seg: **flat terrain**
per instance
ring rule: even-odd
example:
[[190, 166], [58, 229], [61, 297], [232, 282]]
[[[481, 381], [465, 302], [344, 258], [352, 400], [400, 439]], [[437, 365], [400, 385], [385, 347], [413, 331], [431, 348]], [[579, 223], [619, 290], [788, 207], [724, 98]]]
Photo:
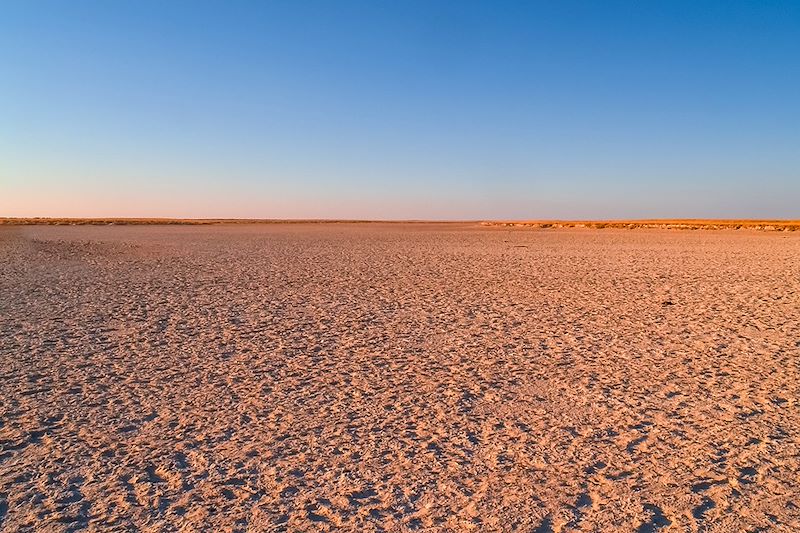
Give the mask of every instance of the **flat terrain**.
[[[503, 221], [482, 221], [481, 226], [521, 227], [544, 229], [551, 228], [638, 229], [672, 229], [695, 230], [700, 229], [717, 230], [721, 229], [779, 231], [800, 231], [800, 220], [775, 219], [771, 220], [695, 219], [652, 219], [648, 220], [549, 220], [527, 221], [523, 220]], [[223, 225], [246, 224], [377, 224], [427, 224], [419, 221], [391, 222], [381, 222], [366, 220], [292, 220], [270, 219], [191, 219], [169, 218], [26, 218], [0, 217], [0, 226], [5, 225]]]
[[461, 225], [294, 224], [216, 226], [7, 226], [0, 235], [0, 531], [142, 530], [147, 531], [716, 531], [800, 531], [800, 232], [780, 232], [553, 229], [544, 230]]

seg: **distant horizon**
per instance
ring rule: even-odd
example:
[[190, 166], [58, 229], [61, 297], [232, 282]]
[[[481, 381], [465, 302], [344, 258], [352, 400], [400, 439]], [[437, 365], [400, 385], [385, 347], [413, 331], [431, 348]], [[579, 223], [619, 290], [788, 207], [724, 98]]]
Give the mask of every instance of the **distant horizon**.
[[380, 219], [345, 218], [261, 218], [239, 217], [128, 217], [62, 217], [52, 216], [14, 217], [0, 216], [0, 224], [6, 221], [87, 221], [96, 222], [133, 221], [201, 222], [284, 223], [302, 223], [306, 222], [319, 223], [373, 223], [474, 223], [515, 224], [536, 224], [563, 223], [567, 224], [584, 223], [686, 223], [692, 222], [707, 223], [797, 223], [800, 219], [783, 218], [636, 218], [582, 219], [507, 219], [500, 218], [494, 219], [426, 219], [402, 218]]

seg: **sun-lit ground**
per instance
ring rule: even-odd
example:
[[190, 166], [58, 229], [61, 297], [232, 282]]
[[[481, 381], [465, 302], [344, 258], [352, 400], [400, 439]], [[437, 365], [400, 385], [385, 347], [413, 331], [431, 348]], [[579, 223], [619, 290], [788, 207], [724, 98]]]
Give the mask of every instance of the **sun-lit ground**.
[[266, 224], [198, 226], [8, 226], [0, 229], [0, 531], [71, 531], [79, 528], [206, 531], [685, 531], [800, 530], [800, 232], [548, 229], [543, 231], [469, 224]]

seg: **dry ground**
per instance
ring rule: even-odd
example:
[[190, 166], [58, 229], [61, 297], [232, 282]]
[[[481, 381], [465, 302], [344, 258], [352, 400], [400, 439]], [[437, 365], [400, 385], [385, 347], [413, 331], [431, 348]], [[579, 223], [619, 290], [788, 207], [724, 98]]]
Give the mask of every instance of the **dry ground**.
[[3, 227], [0, 237], [0, 530], [297, 531], [798, 531], [800, 521], [800, 233], [632, 230], [534, 230], [452, 225], [313, 225], [242, 226]]

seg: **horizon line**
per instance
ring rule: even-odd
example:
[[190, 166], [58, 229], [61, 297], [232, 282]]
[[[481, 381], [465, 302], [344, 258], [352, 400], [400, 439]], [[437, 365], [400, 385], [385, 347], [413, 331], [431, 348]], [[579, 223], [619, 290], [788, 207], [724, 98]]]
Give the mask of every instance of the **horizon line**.
[[541, 229], [558, 228], [579, 228], [602, 229], [607, 228], [630, 229], [644, 228], [677, 229], [751, 229], [785, 231], [800, 231], [800, 219], [719, 219], [687, 218], [619, 219], [465, 219], [461, 220], [449, 219], [336, 219], [314, 218], [281, 219], [259, 218], [183, 218], [161, 217], [0, 217], [0, 225], [12, 226], [35, 225], [192, 225], [279, 224], [453, 224], [476, 224], [483, 227], [520, 227]]

